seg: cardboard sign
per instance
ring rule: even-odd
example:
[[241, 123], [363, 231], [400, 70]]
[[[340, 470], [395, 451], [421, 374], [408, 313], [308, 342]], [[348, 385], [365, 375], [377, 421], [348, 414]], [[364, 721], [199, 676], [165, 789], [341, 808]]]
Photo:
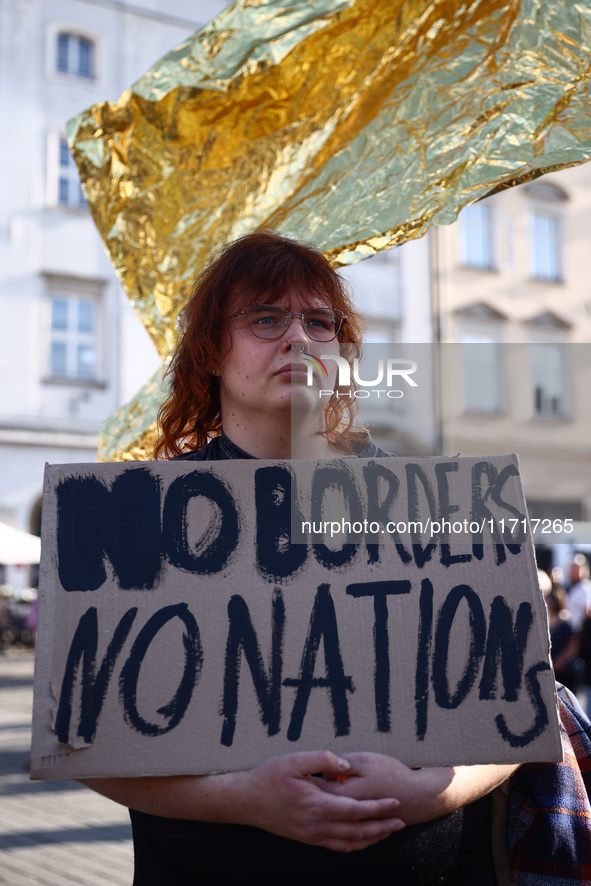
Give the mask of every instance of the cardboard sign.
[[390, 754], [411, 765], [559, 760], [561, 749], [545, 606], [538, 584], [516, 456], [274, 462], [256, 460], [48, 466], [45, 479], [39, 621], [35, 686], [32, 777], [39, 778], [206, 773], [249, 768], [274, 755], [312, 749], [365, 750]]

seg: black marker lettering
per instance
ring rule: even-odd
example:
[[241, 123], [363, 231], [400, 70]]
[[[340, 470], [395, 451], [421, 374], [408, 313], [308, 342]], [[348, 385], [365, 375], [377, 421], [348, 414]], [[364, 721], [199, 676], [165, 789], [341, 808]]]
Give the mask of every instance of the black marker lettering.
[[159, 578], [161, 567], [160, 489], [159, 478], [146, 467], [127, 469], [117, 476], [110, 491], [99, 479], [92, 477], [68, 477], [59, 484], [56, 489], [58, 518], [57, 536], [59, 580], [65, 591], [93, 591], [106, 582], [104, 559], [108, 555], [121, 589], [152, 589]]
[[429, 542], [424, 548], [420, 542], [420, 533], [417, 532], [415, 524], [420, 521], [419, 495], [418, 482], [420, 482], [429, 507], [431, 518], [437, 521], [438, 513], [434, 493], [428, 478], [420, 466], [415, 463], [406, 463], [408, 509], [408, 519], [411, 526], [412, 550], [416, 566], [420, 569], [429, 561], [437, 545]]
[[[482, 605], [478, 596], [468, 585], [461, 584], [454, 587], [449, 593], [440, 610], [435, 633], [432, 680], [436, 703], [442, 708], [451, 709], [457, 708], [466, 697], [475, 681], [484, 650], [486, 634], [486, 623]], [[447, 673], [450, 633], [459, 605], [465, 599], [469, 609], [470, 645], [465, 668], [453, 694], [450, 690]]]
[[222, 711], [224, 719], [221, 736], [221, 744], [231, 747], [234, 736], [238, 703], [238, 693], [240, 674], [241, 652], [243, 652], [251, 674], [259, 706], [262, 723], [267, 727], [268, 736], [276, 735], [280, 730], [282, 662], [285, 618], [285, 607], [280, 589], [274, 589], [272, 603], [272, 629], [271, 660], [267, 676], [257, 637], [247, 605], [240, 595], [233, 595], [228, 604], [229, 627], [226, 647]]
[[429, 687], [429, 670], [431, 654], [433, 623], [433, 587], [429, 579], [423, 579], [421, 583], [421, 590], [419, 607], [419, 622], [415, 686], [416, 735], [418, 740], [424, 740], [427, 728]]
[[549, 721], [548, 714], [541, 693], [538, 677], [539, 672], [550, 670], [550, 665], [546, 662], [539, 662], [528, 670], [525, 676], [526, 688], [535, 713], [534, 721], [531, 727], [521, 734], [515, 734], [508, 728], [505, 717], [501, 714], [497, 715], [495, 722], [498, 730], [503, 739], [513, 748], [525, 747], [542, 733]]
[[[121, 672], [119, 683], [119, 693], [125, 719], [129, 726], [144, 736], [158, 736], [169, 732], [180, 723], [191, 700], [194, 689], [199, 679], [203, 661], [203, 656], [198, 625], [194, 617], [184, 602], [163, 607], [149, 619], [139, 633], [133, 645], [128, 659]], [[145, 719], [139, 712], [137, 706], [137, 688], [142, 662], [151, 644], [161, 629], [174, 618], [178, 618], [185, 627], [182, 638], [184, 653], [183, 673], [177, 689], [170, 701], [156, 711], [167, 720], [164, 724], [153, 723]]]
[[[296, 694], [287, 735], [288, 740], [297, 741], [300, 737], [310, 695], [312, 689], [318, 687], [328, 688], [332, 709], [335, 736], [349, 735], [350, 723], [347, 693], [355, 690], [350, 676], [345, 675], [340, 648], [335, 610], [328, 583], [318, 587], [311, 615], [309, 628], [302, 655], [299, 678], [286, 678], [282, 685], [298, 687]], [[316, 659], [321, 638], [324, 642], [325, 670], [326, 677], [322, 678], [314, 677]]]
[[296, 574], [305, 562], [307, 557], [307, 544], [292, 543], [291, 538], [292, 519], [301, 523], [301, 516], [298, 512], [295, 485], [295, 477], [288, 468], [279, 465], [257, 469], [255, 474], [256, 536], [255, 545], [257, 570], [268, 581], [280, 581]]
[[[525, 515], [516, 508], [503, 499], [501, 493], [506, 482], [510, 477], [519, 476], [518, 468], [513, 464], [507, 464], [499, 473], [496, 482], [491, 490], [491, 497], [494, 503], [499, 507], [509, 511], [517, 521], [516, 531], [517, 537], [521, 536], [525, 539], [525, 532], [524, 527]], [[510, 527], [508, 524], [503, 535], [507, 548], [511, 554], [518, 554], [521, 549], [521, 544], [513, 543]]]
[[[354, 478], [344, 466], [328, 466], [316, 468], [312, 483], [311, 502], [312, 521], [323, 521], [323, 500], [327, 490], [338, 489], [342, 492], [343, 506], [339, 513], [339, 517], [344, 513], [346, 519], [352, 524], [356, 522], [363, 522], [363, 511], [359, 495]], [[357, 551], [358, 545], [350, 543], [343, 544], [340, 550], [334, 550], [321, 543], [313, 544], [314, 553], [318, 562], [329, 570], [345, 566], [353, 559]]]
[[390, 668], [387, 595], [410, 594], [411, 586], [410, 581], [379, 581], [366, 583], [355, 583], [347, 586], [346, 593], [356, 598], [370, 596], [374, 598], [374, 687], [377, 727], [378, 731], [384, 733], [390, 732], [391, 726], [390, 697]]
[[[367, 524], [375, 522], [384, 528], [390, 521], [390, 510], [396, 499], [399, 490], [400, 482], [395, 473], [383, 466], [371, 461], [363, 469], [367, 495]], [[389, 537], [394, 540], [399, 557], [403, 563], [411, 562], [412, 556], [403, 546], [398, 531], [388, 533]], [[379, 562], [379, 556], [380, 546], [378, 542], [372, 542], [366, 541], [367, 561], [369, 565]], [[386, 485], [386, 494], [381, 499], [380, 488]]]
[[482, 675], [479, 690], [480, 699], [495, 699], [497, 694], [497, 674], [500, 662], [503, 684], [502, 698], [507, 701], [516, 701], [521, 684], [525, 651], [529, 632], [533, 619], [531, 603], [524, 602], [520, 605], [513, 625], [512, 611], [503, 596], [496, 596], [492, 603]]
[[127, 611], [120, 619], [99, 669], [95, 671], [96, 658], [98, 643], [98, 620], [96, 607], [91, 607], [81, 616], [71, 643], [61, 687], [59, 702], [54, 729], [60, 742], [67, 745], [73, 745], [70, 735], [73, 696], [77, 673], [81, 666], [81, 687], [80, 720], [78, 725], [77, 734], [86, 744], [91, 744], [94, 739], [99, 718], [115, 664], [128, 635], [138, 610], [134, 608]]
[[[173, 566], [186, 571], [202, 575], [213, 575], [223, 570], [238, 543], [239, 531], [239, 518], [233, 496], [222, 480], [213, 473], [202, 471], [195, 471], [174, 479], [167, 492], [163, 512], [163, 534], [169, 560]], [[188, 506], [192, 499], [201, 497], [207, 499], [214, 507], [214, 513], [206, 530], [192, 549], [189, 540]]]

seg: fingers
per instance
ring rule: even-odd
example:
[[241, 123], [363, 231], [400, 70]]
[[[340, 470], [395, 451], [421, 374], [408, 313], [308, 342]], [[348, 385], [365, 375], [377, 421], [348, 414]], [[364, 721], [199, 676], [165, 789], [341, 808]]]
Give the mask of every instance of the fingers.
[[350, 770], [351, 764], [343, 758], [330, 751], [311, 751], [292, 754], [283, 758], [288, 766], [300, 775], [304, 777], [322, 772], [330, 775], [336, 777]]
[[347, 773], [350, 767], [349, 763], [329, 751], [299, 753], [270, 759], [253, 771], [258, 782], [256, 815], [251, 822], [264, 829], [306, 843], [345, 852], [366, 848], [405, 826], [396, 813], [400, 804], [397, 798], [388, 797], [375, 799], [375, 794], [355, 798], [326, 791], [324, 787], [327, 783], [324, 779], [310, 777], [319, 773]]
[[392, 818], [400, 803], [396, 798], [387, 798], [375, 800], [361, 800], [328, 794], [327, 811], [330, 821], [337, 822], [360, 822], [379, 821]]
[[353, 823], [349, 822], [333, 822], [331, 826], [331, 838], [340, 839], [346, 841], [355, 843], [370, 840], [376, 840], [383, 839], [393, 832], [398, 831], [404, 828], [404, 823], [401, 819], [394, 817], [376, 821], [365, 821]]
[[401, 819], [393, 817], [379, 821], [347, 822], [333, 822], [328, 826], [317, 833], [311, 832], [306, 842], [334, 850], [344, 852], [357, 851], [368, 847], [386, 838], [391, 834], [404, 828], [404, 823]]

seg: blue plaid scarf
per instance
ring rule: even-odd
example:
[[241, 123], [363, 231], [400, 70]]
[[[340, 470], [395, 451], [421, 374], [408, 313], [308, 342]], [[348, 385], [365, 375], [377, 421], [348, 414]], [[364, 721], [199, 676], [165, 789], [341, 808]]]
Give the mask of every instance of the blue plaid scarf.
[[507, 817], [507, 838], [510, 855], [511, 881], [524, 886], [591, 886], [591, 723], [579, 708], [574, 706], [563, 688], [559, 687], [558, 696], [564, 757], [561, 763], [523, 765], [511, 779]]

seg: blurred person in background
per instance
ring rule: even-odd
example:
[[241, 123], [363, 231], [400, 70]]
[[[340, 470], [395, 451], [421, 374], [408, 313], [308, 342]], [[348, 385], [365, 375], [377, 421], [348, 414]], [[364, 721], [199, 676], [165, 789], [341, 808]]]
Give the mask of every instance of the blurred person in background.
[[567, 592], [565, 584], [564, 570], [559, 566], [553, 566], [550, 573], [551, 586], [565, 596]]
[[568, 607], [573, 628], [575, 632], [580, 633], [587, 612], [591, 607], [591, 582], [589, 578], [590, 570], [588, 561], [585, 555], [577, 552], [569, 565], [569, 577], [571, 582], [568, 594]]
[[585, 709], [588, 717], [591, 715], [591, 609], [589, 609], [585, 620], [582, 627], [580, 641], [580, 654], [585, 666]]
[[540, 585], [543, 592], [548, 612], [551, 644], [551, 657], [556, 679], [575, 694], [581, 687], [584, 679], [584, 664], [579, 656], [580, 642], [579, 634], [575, 631], [567, 605], [567, 593], [560, 585], [555, 585], [545, 571], [538, 570]]
[[10, 642], [11, 638], [10, 632], [11, 618], [9, 602], [7, 598], [7, 593], [0, 587], [0, 651], [1, 653]]

